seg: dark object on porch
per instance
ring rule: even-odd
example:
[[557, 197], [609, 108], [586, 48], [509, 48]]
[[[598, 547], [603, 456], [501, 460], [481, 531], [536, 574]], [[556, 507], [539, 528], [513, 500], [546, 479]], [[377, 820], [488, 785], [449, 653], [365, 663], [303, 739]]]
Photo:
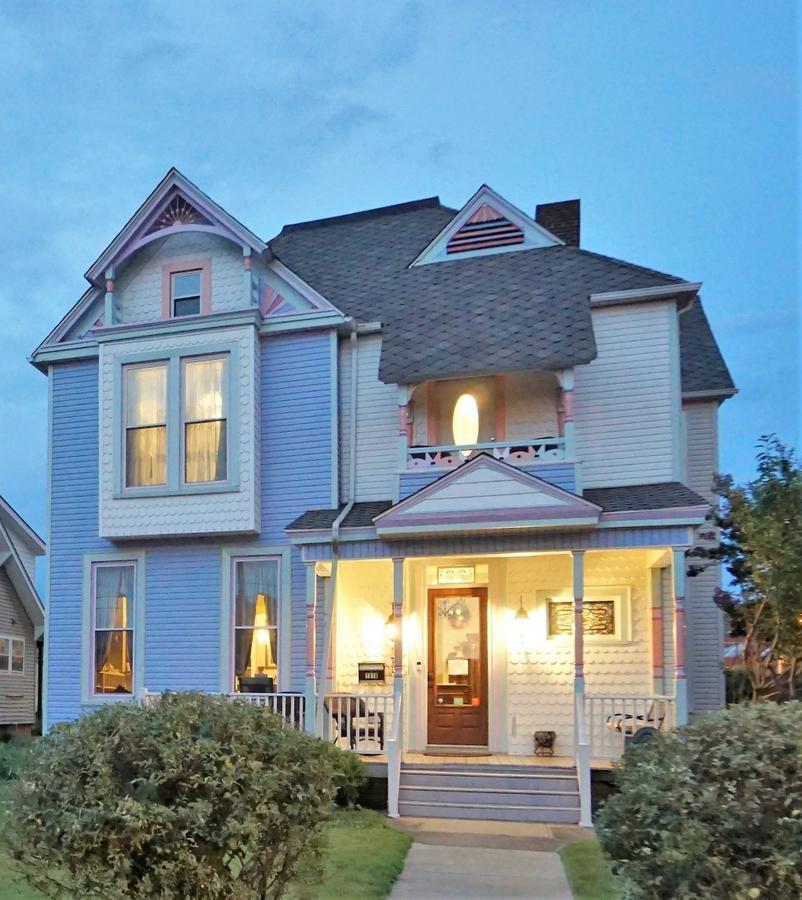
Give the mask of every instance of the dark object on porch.
[[666, 715], [665, 704], [660, 701], [654, 701], [645, 714], [613, 713], [607, 717], [606, 724], [608, 728], [623, 733], [626, 739], [630, 738], [637, 732], [648, 728], [654, 731], [662, 730]]
[[275, 692], [274, 681], [272, 677], [264, 675], [245, 676], [239, 675], [240, 693], [269, 693], [271, 694]]
[[556, 739], [556, 731], [536, 731], [534, 734], [534, 751], [536, 756], [543, 757], [550, 757], [554, 756], [554, 746]]
[[651, 726], [645, 726], [638, 729], [632, 734], [625, 735], [625, 750], [632, 746], [638, 746], [646, 743], [653, 739], [655, 735], [659, 734], [658, 728]]
[[385, 718], [383, 712], [369, 712], [363, 699], [355, 697], [330, 697], [324, 704], [325, 709], [331, 716], [337, 727], [338, 732], [336, 739], [347, 738], [351, 750], [355, 750], [358, 742], [377, 741], [381, 751], [385, 749], [384, 735], [385, 729]]

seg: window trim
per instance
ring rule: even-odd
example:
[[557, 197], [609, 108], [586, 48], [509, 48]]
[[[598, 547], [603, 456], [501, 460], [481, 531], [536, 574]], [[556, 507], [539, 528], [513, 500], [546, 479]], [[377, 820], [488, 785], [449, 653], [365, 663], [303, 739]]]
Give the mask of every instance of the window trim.
[[[0, 633], [0, 640], [9, 640], [8, 666], [4, 669], [0, 668], [0, 674], [11, 675], [24, 675], [26, 671], [25, 659], [26, 655], [26, 637], [7, 633]], [[22, 656], [23, 666], [21, 670], [17, 671], [12, 668], [12, 662], [13, 658], [12, 645], [15, 641], [22, 644]]]
[[[162, 319], [174, 319], [191, 320], [198, 315], [204, 315], [212, 312], [211, 301], [211, 257], [166, 263], [162, 267]], [[199, 271], [201, 276], [200, 310], [198, 314], [194, 314], [176, 317], [173, 313], [172, 296], [172, 275]]]
[[[225, 351], [215, 354], [192, 354], [179, 357], [179, 393], [180, 415], [179, 419], [180, 465], [180, 484], [183, 490], [191, 490], [199, 486], [228, 484], [231, 459], [230, 445], [231, 441], [230, 416], [231, 398], [232, 362], [231, 355]], [[226, 444], [226, 478], [221, 480], [202, 482], [190, 482], [186, 480], [186, 426], [196, 422], [225, 422]], [[223, 415], [220, 419], [194, 420], [187, 419], [185, 390], [186, 378], [186, 363], [190, 361], [220, 359], [226, 359], [226, 369], [222, 389], [223, 396], [222, 401]]]
[[[234, 387], [239, 384], [239, 346], [236, 340], [198, 345], [193, 345], [168, 351], [157, 351], [122, 354], [114, 359], [113, 379], [114, 383], [113, 461], [113, 499], [122, 499], [234, 492], [239, 491], [239, 454], [235, 445], [240, 438], [239, 421], [240, 397]], [[183, 477], [182, 392], [182, 359], [229, 355], [228, 376], [226, 380], [224, 404], [227, 411], [227, 480], [213, 482], [185, 482]], [[167, 365], [167, 484], [128, 487], [125, 483], [125, 439], [123, 393], [123, 370], [127, 365], [164, 361]]]
[[[168, 482], [152, 485], [127, 485], [127, 437], [129, 429], [133, 428], [156, 427], [165, 427], [165, 444], [169, 451], [169, 360], [155, 359], [148, 361], [125, 364], [121, 370], [121, 382], [120, 399], [122, 419], [122, 478], [121, 485], [127, 491], [137, 491], [143, 488], [165, 488]], [[165, 420], [161, 426], [129, 426], [128, 422], [127, 385], [127, 380], [124, 376], [127, 369], [149, 368], [147, 367], [165, 366]], [[169, 478], [169, 459], [164, 475]]]
[[288, 693], [292, 688], [291, 650], [291, 549], [284, 545], [263, 545], [265, 546], [225, 547], [221, 550], [223, 579], [222, 584], [220, 634], [220, 691], [224, 694], [234, 694], [234, 626], [236, 591], [236, 563], [272, 559], [278, 562], [278, 577], [279, 595], [277, 604], [278, 614], [278, 683], [275, 691]]
[[[631, 641], [631, 590], [629, 586], [617, 585], [613, 586], [585, 586], [583, 601], [606, 600], [615, 600], [615, 635], [584, 635], [584, 642], [592, 644], [626, 643]], [[556, 644], [573, 641], [573, 633], [564, 635], [549, 635], [549, 612], [548, 605], [550, 600], [561, 602], [573, 602], [573, 594], [570, 588], [561, 588], [554, 590], [537, 590], [536, 595], [538, 611], [542, 617], [543, 639], [547, 644]]]
[[[146, 554], [142, 552], [108, 552], [84, 555], [82, 620], [81, 675], [81, 703], [94, 705], [109, 702], [125, 702], [142, 693], [145, 685], [144, 655], [145, 637], [145, 605], [146, 601], [145, 586], [145, 564]], [[135, 604], [133, 626], [133, 694], [97, 694], [94, 689], [94, 671], [95, 573], [97, 566], [134, 565], [134, 576]]]

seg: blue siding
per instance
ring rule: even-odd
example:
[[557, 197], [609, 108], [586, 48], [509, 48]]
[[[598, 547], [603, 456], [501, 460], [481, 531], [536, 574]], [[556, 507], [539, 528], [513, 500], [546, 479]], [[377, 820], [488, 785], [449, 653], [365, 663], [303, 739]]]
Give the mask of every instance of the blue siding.
[[48, 633], [45, 640], [48, 656], [48, 682], [46, 686], [47, 727], [51, 723], [75, 718], [81, 713], [81, 675], [83, 580], [83, 557], [85, 553], [113, 550], [111, 543], [98, 537], [98, 368], [96, 360], [54, 366], [52, 397], [53, 407], [52, 432], [51, 503], [51, 531], [49, 538]]
[[[575, 488], [575, 464], [568, 462], [554, 462], [519, 468], [529, 473], [565, 490], [573, 492]], [[399, 499], [402, 500], [448, 473], [441, 471], [417, 472], [403, 473], [399, 475]]]
[[[47, 708], [47, 725], [77, 717], [82, 712], [81, 689], [82, 610], [84, 601], [83, 562], [84, 554], [122, 549], [145, 553], [146, 615], [144, 646], [146, 687], [152, 691], [189, 689], [218, 690], [220, 683], [220, 609], [222, 585], [222, 540], [128, 541], [118, 545], [98, 537], [98, 366], [96, 360], [53, 366], [52, 471], [52, 531], [49, 545], [50, 561]], [[236, 546], [289, 545], [283, 528], [306, 509], [331, 505], [331, 397], [330, 338], [327, 331], [267, 338], [261, 345], [261, 535], [253, 537], [232, 537], [227, 543]], [[306, 574], [299, 548], [292, 549], [291, 593], [292, 619], [291, 661], [292, 688], [302, 691], [305, 677], [305, 600]]]

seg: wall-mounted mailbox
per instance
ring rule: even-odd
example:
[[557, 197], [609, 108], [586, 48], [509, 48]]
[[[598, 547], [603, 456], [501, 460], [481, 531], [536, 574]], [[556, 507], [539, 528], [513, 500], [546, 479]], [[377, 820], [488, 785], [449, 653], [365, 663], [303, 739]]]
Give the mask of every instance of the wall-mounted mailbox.
[[372, 683], [385, 683], [385, 664], [381, 662], [360, 662], [358, 665], [358, 680], [361, 684], [365, 682]]

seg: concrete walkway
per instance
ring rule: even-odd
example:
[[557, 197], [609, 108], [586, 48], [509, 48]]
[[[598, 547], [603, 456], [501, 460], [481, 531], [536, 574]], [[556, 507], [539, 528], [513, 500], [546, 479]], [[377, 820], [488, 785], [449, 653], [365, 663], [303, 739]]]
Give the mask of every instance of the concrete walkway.
[[391, 823], [411, 835], [414, 842], [408, 854], [403, 872], [391, 892], [390, 900], [445, 900], [450, 897], [468, 900], [512, 900], [517, 897], [532, 900], [572, 900], [572, 895], [557, 849], [570, 841], [588, 838], [588, 830], [573, 827], [518, 823], [402, 818]]

